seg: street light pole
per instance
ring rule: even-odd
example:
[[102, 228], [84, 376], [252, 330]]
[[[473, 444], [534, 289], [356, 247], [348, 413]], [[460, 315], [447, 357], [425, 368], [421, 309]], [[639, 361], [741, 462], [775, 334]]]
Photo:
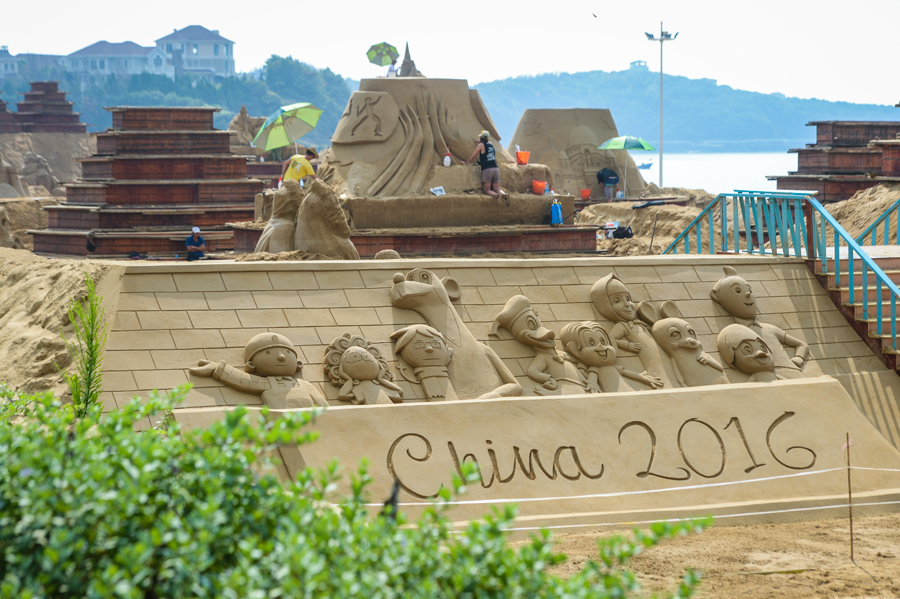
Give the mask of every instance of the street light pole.
[[660, 34], [658, 39], [652, 33], [645, 33], [649, 41], [658, 41], [660, 44], [660, 119], [659, 124], [660, 128], [659, 151], [659, 188], [663, 187], [663, 43], [667, 41], [672, 41], [677, 38], [678, 32], [673, 36], [662, 29], [664, 23], [660, 22]]

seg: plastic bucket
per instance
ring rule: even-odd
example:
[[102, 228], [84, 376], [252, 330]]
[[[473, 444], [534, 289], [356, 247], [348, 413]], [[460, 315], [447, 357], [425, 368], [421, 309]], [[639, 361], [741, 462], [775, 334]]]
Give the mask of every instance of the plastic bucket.
[[533, 180], [532, 186], [533, 188], [533, 194], [539, 195], [543, 195], [547, 187], [547, 182], [537, 180]]
[[588, 200], [590, 199], [591, 191], [590, 189], [581, 189], [580, 192], [582, 201], [583, 200]]
[[517, 165], [527, 165], [529, 160], [530, 155], [530, 151], [516, 151], [516, 157]]

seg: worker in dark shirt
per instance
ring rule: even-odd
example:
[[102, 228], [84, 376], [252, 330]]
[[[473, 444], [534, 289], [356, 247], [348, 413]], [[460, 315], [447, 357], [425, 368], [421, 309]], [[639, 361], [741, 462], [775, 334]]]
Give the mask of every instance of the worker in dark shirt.
[[474, 152], [464, 164], [467, 165], [478, 156], [482, 173], [482, 179], [483, 192], [487, 195], [494, 197], [507, 196], [506, 192], [500, 188], [500, 173], [499, 168], [496, 162], [496, 152], [494, 146], [489, 140], [489, 133], [485, 130], [480, 133], [477, 146]]
[[609, 168], [604, 168], [597, 173], [598, 184], [604, 186], [605, 197], [608, 202], [612, 201], [615, 189], [619, 182], [619, 178], [616, 172]]
[[206, 248], [204, 239], [199, 235], [200, 231], [199, 227], [192, 227], [192, 235], [186, 239], [185, 244], [187, 250], [187, 257], [188, 261], [198, 260], [204, 258]]

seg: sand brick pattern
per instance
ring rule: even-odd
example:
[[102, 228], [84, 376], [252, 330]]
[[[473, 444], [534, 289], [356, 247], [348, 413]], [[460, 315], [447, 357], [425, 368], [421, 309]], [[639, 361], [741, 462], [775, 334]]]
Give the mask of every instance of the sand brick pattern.
[[[475, 337], [492, 347], [522, 382], [534, 351], [508, 338], [499, 339], [487, 336], [491, 323], [511, 296], [521, 294], [529, 297], [545, 325], [558, 333], [567, 322], [593, 319], [612, 326], [598, 315], [588, 296], [592, 283], [613, 271], [625, 282], [635, 300], [676, 300], [685, 318], [694, 326], [706, 351], [718, 359], [715, 342], [718, 331], [733, 321], [709, 298], [709, 289], [723, 274], [722, 266], [732, 265], [752, 286], [762, 313], [760, 320], [778, 326], [810, 344], [812, 358], [804, 370], [809, 376], [889, 372], [841, 316], [802, 260], [720, 256], [652, 258], [596, 258], [523, 260], [409, 260], [386, 262], [219, 263], [128, 266], [110, 331], [105, 361], [105, 404], [109, 410], [137, 395], [143, 396], [153, 389], [165, 390], [186, 382], [194, 383], [184, 407], [195, 407], [249, 403], [257, 401], [212, 379], [191, 376], [187, 369], [202, 359], [242, 365], [244, 344], [255, 334], [267, 331], [286, 335], [296, 346], [303, 364], [302, 377], [318, 386], [329, 401], [337, 405], [337, 389], [328, 383], [321, 366], [326, 346], [343, 333], [360, 334], [376, 345], [394, 366], [390, 333], [409, 324], [424, 322], [420, 314], [391, 306], [389, 294], [393, 274], [418, 267], [431, 269], [438, 277], [452, 276], [462, 285], [462, 299], [454, 304]], [[420, 400], [424, 395], [394, 372], [408, 402]], [[639, 359], [620, 353], [619, 363], [627, 368], [641, 371]]]

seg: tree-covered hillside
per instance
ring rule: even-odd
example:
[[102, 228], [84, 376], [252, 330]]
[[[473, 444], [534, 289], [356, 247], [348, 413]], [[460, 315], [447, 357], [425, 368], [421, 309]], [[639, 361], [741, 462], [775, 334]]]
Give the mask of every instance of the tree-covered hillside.
[[[714, 80], [664, 75], [664, 138], [666, 150], [676, 152], [702, 152], [781, 151], [815, 142], [815, 131], [805, 126], [807, 122], [819, 120], [900, 120], [900, 109], [890, 106], [868, 105], [786, 97], [780, 94], [766, 94], [744, 91], [717, 84]], [[476, 85], [504, 141], [509, 141], [525, 108], [610, 108], [620, 133], [639, 136], [656, 146], [659, 136], [659, 74], [641, 67], [615, 72], [594, 71], [571, 74], [553, 74], [505, 79]]]
[[320, 70], [289, 57], [273, 56], [267, 60], [261, 80], [246, 76], [226, 78], [220, 85], [188, 75], [173, 80], [164, 76], [145, 73], [125, 79], [110, 77], [85, 79], [63, 70], [46, 69], [34, 73], [24, 72], [21, 78], [3, 80], [4, 100], [11, 104], [21, 99], [18, 94], [29, 89], [28, 81], [43, 80], [60, 80], [60, 89], [67, 92], [83, 122], [89, 124], [89, 131], [101, 131], [111, 126], [111, 115], [103, 107], [120, 105], [141, 106], [217, 106], [223, 110], [215, 116], [215, 126], [224, 130], [243, 104], [251, 116], [268, 116], [280, 106], [298, 102], [310, 102], [323, 110], [317, 129], [304, 137], [304, 141], [327, 146], [350, 96], [350, 90], [344, 79], [327, 68]]

